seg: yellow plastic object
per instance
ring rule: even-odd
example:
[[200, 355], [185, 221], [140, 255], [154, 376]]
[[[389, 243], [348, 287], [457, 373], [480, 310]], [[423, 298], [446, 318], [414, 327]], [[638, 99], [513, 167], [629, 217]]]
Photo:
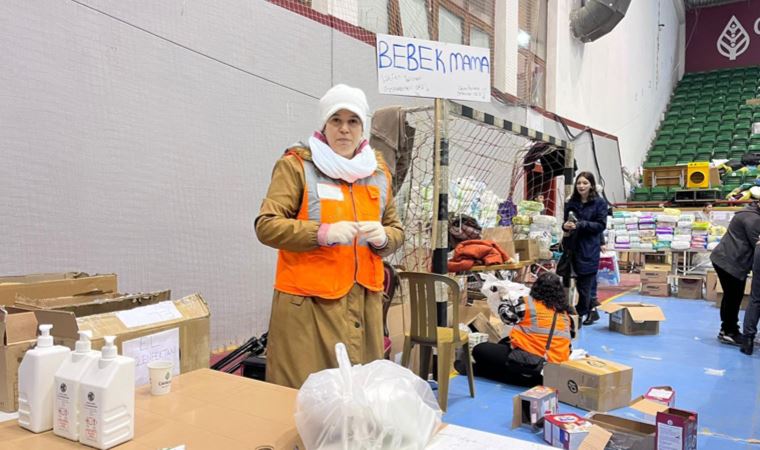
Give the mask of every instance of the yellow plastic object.
[[709, 188], [710, 183], [709, 170], [709, 162], [689, 162], [687, 168], [687, 188], [691, 189], [698, 188]]

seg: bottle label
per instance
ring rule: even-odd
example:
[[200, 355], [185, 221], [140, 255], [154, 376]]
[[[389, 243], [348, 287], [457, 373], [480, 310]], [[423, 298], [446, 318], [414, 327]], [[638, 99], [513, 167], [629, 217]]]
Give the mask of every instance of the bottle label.
[[80, 437], [88, 441], [98, 442], [98, 412], [99, 408], [96, 396], [93, 391], [87, 391], [85, 396], [83, 416], [84, 424], [84, 436]]
[[59, 430], [71, 431], [73, 429], [72, 424], [72, 419], [74, 419], [71, 409], [72, 404], [69, 389], [69, 387], [66, 382], [61, 382], [57, 387], [55, 409], [55, 420], [54, 427]]

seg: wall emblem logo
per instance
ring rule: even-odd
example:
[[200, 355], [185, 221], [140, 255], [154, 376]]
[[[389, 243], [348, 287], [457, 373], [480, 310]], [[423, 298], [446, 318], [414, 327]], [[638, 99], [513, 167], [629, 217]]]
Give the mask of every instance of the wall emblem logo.
[[720, 35], [716, 43], [717, 49], [720, 54], [733, 61], [739, 56], [746, 51], [750, 43], [750, 37], [746, 30], [735, 16], [732, 16], [728, 23]]

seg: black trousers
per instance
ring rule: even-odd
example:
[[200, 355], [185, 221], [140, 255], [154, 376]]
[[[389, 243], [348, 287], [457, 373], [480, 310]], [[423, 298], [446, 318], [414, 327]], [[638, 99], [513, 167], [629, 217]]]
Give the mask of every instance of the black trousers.
[[738, 279], [716, 265], [712, 265], [715, 269], [723, 290], [723, 295], [720, 308], [721, 330], [728, 334], [735, 334], [739, 332], [738, 319], [741, 302], [743, 298], [746, 281]]
[[504, 338], [498, 343], [482, 343], [475, 346], [472, 351], [473, 357], [475, 361], [473, 365], [474, 375], [507, 384], [529, 387], [542, 384], [543, 382], [543, 377], [539, 376], [538, 377], [526, 376], [520, 373], [512, 372], [507, 365], [507, 357], [512, 350], [509, 342], [509, 338]]
[[753, 264], [753, 275], [751, 289], [750, 302], [744, 316], [743, 329], [743, 334], [746, 336], [755, 336], [757, 332], [758, 321], [760, 321], [760, 251], [755, 250]]
[[593, 285], [596, 278], [596, 272], [591, 274], [581, 275], [576, 275], [576, 289], [578, 293], [578, 302], [576, 306], [576, 311], [580, 318], [588, 314], [593, 307], [591, 298]]

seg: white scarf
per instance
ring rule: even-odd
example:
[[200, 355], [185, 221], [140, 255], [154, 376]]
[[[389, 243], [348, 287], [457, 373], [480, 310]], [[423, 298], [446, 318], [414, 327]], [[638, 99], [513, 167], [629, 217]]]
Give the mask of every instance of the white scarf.
[[352, 159], [348, 159], [336, 153], [331, 147], [315, 136], [311, 136], [308, 141], [314, 163], [320, 171], [331, 178], [336, 179], [341, 179], [349, 183], [352, 183], [359, 179], [365, 178], [373, 174], [377, 169], [377, 161], [374, 151], [366, 144]]

